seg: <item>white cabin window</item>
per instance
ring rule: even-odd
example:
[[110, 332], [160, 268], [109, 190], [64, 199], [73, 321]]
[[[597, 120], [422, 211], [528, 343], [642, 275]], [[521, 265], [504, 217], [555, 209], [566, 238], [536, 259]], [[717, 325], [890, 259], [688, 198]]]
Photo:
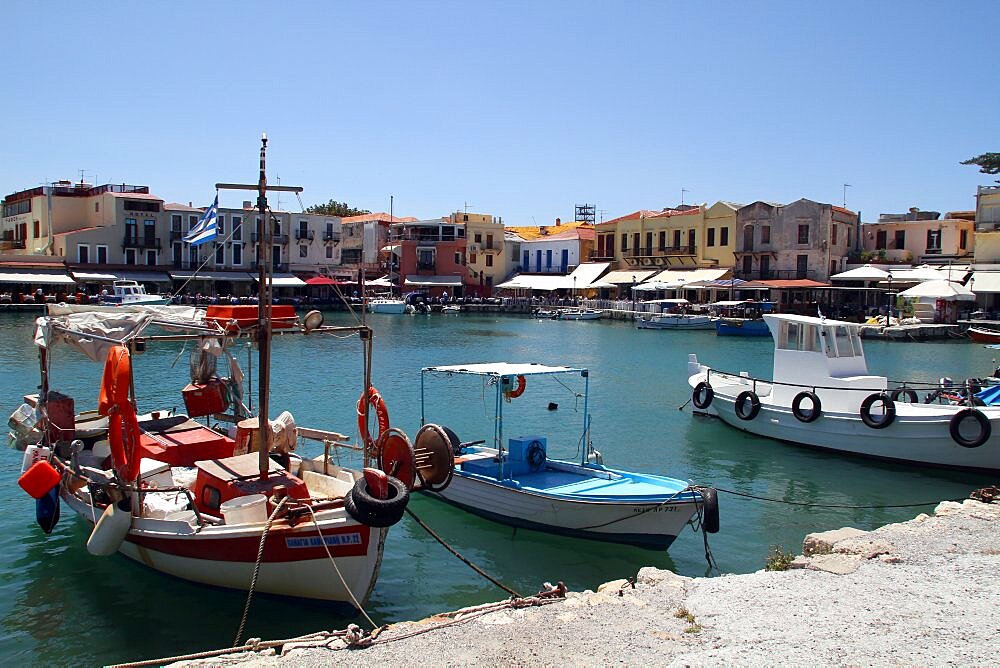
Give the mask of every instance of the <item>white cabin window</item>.
[[835, 330], [836, 345], [838, 357], [853, 357], [855, 354], [849, 328], [841, 326], [837, 326]]

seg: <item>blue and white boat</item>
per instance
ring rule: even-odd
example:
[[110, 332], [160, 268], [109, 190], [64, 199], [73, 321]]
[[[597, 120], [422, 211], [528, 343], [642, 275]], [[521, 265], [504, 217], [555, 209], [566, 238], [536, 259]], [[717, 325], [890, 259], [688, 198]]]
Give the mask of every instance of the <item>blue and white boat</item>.
[[770, 336], [770, 331], [766, 323], [763, 319], [763, 313], [772, 312], [774, 304], [768, 302], [737, 301], [733, 302], [718, 302], [712, 306], [719, 308], [720, 317], [715, 320], [716, 333], [720, 336], [757, 336], [761, 337]]
[[144, 286], [133, 280], [114, 280], [112, 288], [112, 294], [102, 294], [100, 300], [101, 305], [127, 306], [144, 305], [142, 306], [168, 304], [171, 300], [165, 296], [147, 294]]
[[[491, 393], [494, 405], [493, 433], [484, 440], [463, 442], [449, 429], [445, 428], [455, 453], [455, 471], [449, 486], [440, 491], [424, 490], [429, 494], [475, 514], [505, 524], [548, 532], [659, 549], [666, 549], [688, 523], [710, 532], [718, 531], [718, 506], [714, 489], [693, 486], [684, 481], [659, 475], [637, 473], [605, 467], [590, 438], [590, 417], [588, 413], [589, 371], [579, 368], [498, 362], [492, 363], [428, 367], [422, 370], [421, 423], [427, 425], [425, 394], [431, 382], [464, 375], [482, 377], [483, 393], [475, 392], [476, 404], [481, 397], [488, 402]], [[582, 435], [567, 438], [555, 430], [552, 445], [580, 449], [580, 463], [549, 458], [549, 438], [541, 433], [504, 439], [504, 405], [519, 398], [531, 385], [561, 392], [571, 384], [583, 386], [582, 391], [572, 390], [582, 412]], [[552, 425], [554, 403], [546, 410], [529, 406], [525, 412], [534, 410], [539, 422]], [[448, 396], [470, 396], [453, 390]]]

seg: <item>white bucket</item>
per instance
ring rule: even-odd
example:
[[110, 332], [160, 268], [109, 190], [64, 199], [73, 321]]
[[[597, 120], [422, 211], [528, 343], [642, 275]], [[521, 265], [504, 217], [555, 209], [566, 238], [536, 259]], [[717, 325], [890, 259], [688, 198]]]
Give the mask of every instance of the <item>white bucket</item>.
[[228, 500], [219, 505], [226, 525], [258, 523], [267, 522], [267, 497], [261, 494], [253, 494]]
[[125, 538], [131, 526], [132, 515], [130, 511], [118, 508], [116, 504], [109, 504], [95, 526], [87, 542], [87, 550], [94, 556], [108, 556], [116, 552]]
[[48, 460], [50, 453], [50, 449], [46, 447], [38, 445], [28, 445], [23, 455], [21, 472], [22, 474], [38, 461]]

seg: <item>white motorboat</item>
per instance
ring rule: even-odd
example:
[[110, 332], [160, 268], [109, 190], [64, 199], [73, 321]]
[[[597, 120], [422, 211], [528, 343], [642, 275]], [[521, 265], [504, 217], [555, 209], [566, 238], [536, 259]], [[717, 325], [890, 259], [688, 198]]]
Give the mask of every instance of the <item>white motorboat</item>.
[[460, 305], [456, 304], [447, 304], [441, 307], [441, 314], [461, 314], [462, 310]]
[[[452, 430], [427, 422], [422, 413], [422, 426], [414, 444], [418, 453], [437, 439], [451, 444], [455, 452], [455, 469], [449, 486], [442, 490], [427, 488], [427, 493], [473, 513], [501, 523], [572, 536], [665, 549], [697, 514], [704, 529], [710, 532], [718, 531], [718, 507], [714, 489], [690, 486], [687, 482], [659, 475], [637, 473], [606, 467], [590, 440], [590, 417], [588, 413], [589, 373], [586, 369], [500, 362], [423, 368], [421, 407], [426, 389], [450, 378], [475, 376], [480, 379], [485, 396], [493, 395], [495, 409], [490, 432], [482, 440], [462, 443]], [[577, 438], [571, 426], [564, 432], [572, 435], [567, 443], [549, 443], [547, 436], [535, 435], [504, 439], [504, 404], [521, 396], [530, 384], [543, 392], [564, 391], [570, 383], [582, 409], [582, 432]], [[579, 463], [549, 457], [549, 447], [575, 449], [582, 444]], [[518, 421], [519, 434], [532, 433], [530, 421]], [[549, 414], [539, 422], [554, 429]]]
[[924, 383], [897, 383], [869, 373], [859, 332], [861, 325], [822, 318], [785, 314], [763, 316], [775, 342], [772, 380], [753, 379], [747, 373], [716, 370], [700, 363], [696, 355], [689, 355], [688, 379], [696, 412], [717, 416], [729, 425], [754, 434], [801, 445], [857, 455], [916, 464], [996, 472], [1000, 471], [1000, 435], [992, 433], [1000, 421], [1000, 408], [973, 405], [976, 386], [955, 396], [950, 403], [920, 403], [918, 392], [933, 391], [929, 398], [941, 396], [940, 385]]
[[145, 287], [134, 280], [114, 280], [112, 287], [112, 294], [101, 294], [100, 304], [107, 305], [124, 305], [128, 306], [139, 305], [156, 305], [167, 304], [171, 301], [167, 297], [159, 295], [150, 295], [146, 293]]
[[698, 330], [712, 330], [716, 328], [715, 318], [707, 314], [683, 314], [661, 313], [637, 320], [637, 328], [644, 329], [675, 329]]
[[403, 300], [390, 297], [377, 297], [368, 299], [368, 308], [371, 313], [394, 314], [402, 314], [407, 313], [407, 303]]
[[604, 312], [596, 309], [576, 308], [566, 308], [556, 312], [554, 319], [563, 320], [599, 320], [603, 318]]

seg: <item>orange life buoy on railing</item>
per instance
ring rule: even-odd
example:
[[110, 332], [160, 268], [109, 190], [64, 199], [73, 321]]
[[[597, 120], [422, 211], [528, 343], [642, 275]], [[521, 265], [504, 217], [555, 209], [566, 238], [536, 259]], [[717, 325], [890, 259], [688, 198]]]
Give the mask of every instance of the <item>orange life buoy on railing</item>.
[[512, 399], [520, 397], [524, 392], [526, 388], [526, 378], [522, 375], [516, 376], [517, 382], [516, 386], [510, 390], [503, 393], [507, 399]]
[[119, 475], [126, 481], [133, 481], [138, 477], [140, 456], [137, 451], [139, 444], [139, 430], [135, 409], [130, 398], [131, 380], [131, 366], [129, 350], [122, 345], [111, 349], [107, 358], [100, 388], [98, 408], [99, 414], [109, 417], [108, 437], [114, 465]]
[[370, 405], [375, 409], [379, 431], [377, 435], [380, 436], [388, 430], [390, 425], [387, 407], [376, 387], [369, 387], [367, 393], [363, 393], [357, 404], [359, 434], [368, 452], [375, 456], [379, 456], [375, 451], [375, 442], [370, 433], [368, 426], [368, 409]]

